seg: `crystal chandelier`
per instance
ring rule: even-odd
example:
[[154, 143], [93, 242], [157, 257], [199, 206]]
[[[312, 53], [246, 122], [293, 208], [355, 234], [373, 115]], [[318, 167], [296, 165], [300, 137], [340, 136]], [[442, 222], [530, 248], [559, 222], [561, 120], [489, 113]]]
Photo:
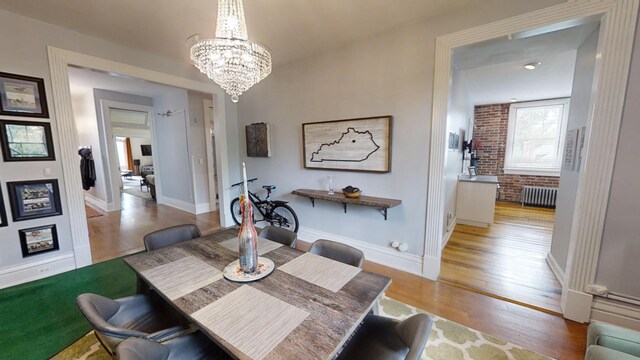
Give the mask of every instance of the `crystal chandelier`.
[[259, 82], [271, 73], [272, 67], [271, 52], [262, 44], [249, 42], [245, 20], [242, 0], [218, 0], [218, 12], [215, 38], [201, 40], [194, 36], [188, 41], [192, 44], [190, 48], [190, 57], [194, 65], [203, 73], [219, 85], [230, 95], [233, 102], [238, 102], [240, 95], [254, 85]]

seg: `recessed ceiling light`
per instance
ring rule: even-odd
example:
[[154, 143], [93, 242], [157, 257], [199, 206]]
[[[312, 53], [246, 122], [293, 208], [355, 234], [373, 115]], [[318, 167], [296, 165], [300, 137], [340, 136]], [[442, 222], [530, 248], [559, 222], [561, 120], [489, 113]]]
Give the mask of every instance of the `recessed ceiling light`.
[[508, 101], [513, 102], [517, 102], [517, 99], [516, 98], [512, 98]]
[[536, 69], [537, 66], [540, 65], [540, 62], [533, 62], [531, 63], [525, 64], [523, 67], [528, 70], [532, 70]]

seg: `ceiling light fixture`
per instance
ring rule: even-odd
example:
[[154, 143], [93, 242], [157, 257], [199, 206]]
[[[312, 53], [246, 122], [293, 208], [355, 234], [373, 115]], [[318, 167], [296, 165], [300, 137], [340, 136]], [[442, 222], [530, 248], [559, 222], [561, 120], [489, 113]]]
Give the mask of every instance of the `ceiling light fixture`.
[[216, 31], [215, 38], [200, 40], [196, 34], [188, 39], [190, 46], [190, 57], [194, 65], [203, 73], [219, 85], [230, 95], [233, 102], [238, 102], [240, 95], [269, 75], [272, 69], [272, 60], [270, 51], [267, 47], [259, 43], [249, 42], [245, 20], [242, 0], [219, 0]]
[[532, 70], [536, 69], [536, 67], [542, 63], [538, 62], [533, 62], [531, 63], [525, 64], [523, 67], [528, 70]]

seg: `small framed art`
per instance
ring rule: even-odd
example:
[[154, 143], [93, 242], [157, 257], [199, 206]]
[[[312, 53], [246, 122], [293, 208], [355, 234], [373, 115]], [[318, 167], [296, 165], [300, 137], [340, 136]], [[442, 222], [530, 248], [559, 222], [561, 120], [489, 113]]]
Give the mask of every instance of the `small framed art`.
[[13, 219], [15, 222], [19, 221], [52, 216], [61, 215], [62, 213], [58, 183], [57, 179], [48, 179], [46, 180], [36, 180], [30, 181], [8, 182], [7, 184]]
[[0, 115], [35, 117], [48, 118], [49, 116], [45, 90], [43, 78], [38, 78], [8, 73], [0, 72]]
[[50, 124], [43, 122], [17, 121], [4, 120], [0, 122], [0, 132], [2, 139], [2, 149], [4, 161], [38, 161], [55, 160], [51, 129]]
[[469, 176], [473, 177], [477, 176], [477, 167], [475, 166], [469, 166], [468, 168]]
[[56, 224], [49, 225], [19, 230], [19, 235], [23, 257], [27, 257], [51, 251], [59, 250], [59, 247]]
[[8, 222], [7, 218], [6, 211], [4, 204], [3, 193], [2, 195], [2, 190], [0, 187], [0, 227], [3, 227], [8, 226]]

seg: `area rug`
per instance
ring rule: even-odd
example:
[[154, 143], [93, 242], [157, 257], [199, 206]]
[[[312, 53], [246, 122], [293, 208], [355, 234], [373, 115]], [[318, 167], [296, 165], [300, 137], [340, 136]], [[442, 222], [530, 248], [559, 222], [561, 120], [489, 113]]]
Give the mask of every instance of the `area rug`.
[[[420, 360], [469, 360], [500, 360], [504, 359], [515, 360], [546, 360], [550, 358], [500, 339], [437, 316], [431, 315], [434, 321], [432, 329], [426, 348]], [[56, 360], [67, 360], [71, 359], [94, 360], [110, 359], [109, 355], [99, 342], [92, 331], [52, 358]], [[379, 303], [379, 314], [401, 320], [424, 311], [385, 296]]]
[[88, 219], [103, 216], [103, 214], [89, 206], [85, 204], [85, 208], [87, 220]]

